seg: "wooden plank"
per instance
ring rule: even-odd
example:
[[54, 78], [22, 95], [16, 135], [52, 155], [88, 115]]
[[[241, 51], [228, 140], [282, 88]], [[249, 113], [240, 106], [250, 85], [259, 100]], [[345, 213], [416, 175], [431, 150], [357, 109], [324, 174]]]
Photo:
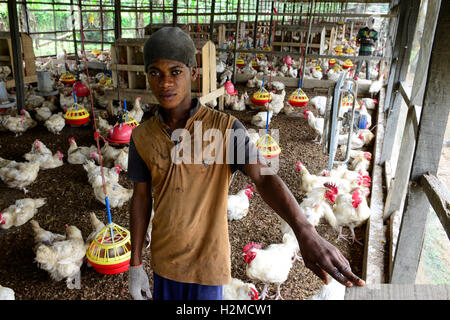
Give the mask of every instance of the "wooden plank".
[[385, 283], [385, 246], [387, 237], [384, 229], [383, 216], [384, 195], [383, 190], [383, 168], [379, 165], [379, 161], [381, 154], [381, 147], [384, 136], [384, 117], [383, 106], [385, 102], [385, 88], [380, 89], [380, 96], [376, 119], [377, 119], [375, 138], [376, 136], [373, 153], [372, 185], [370, 203], [371, 215], [368, 220], [366, 228], [366, 232], [363, 262], [363, 277], [367, 284]]
[[210, 47], [209, 63], [210, 83], [210, 90], [211, 92], [217, 89], [217, 81], [216, 62], [216, 52], [214, 43], [211, 40], [207, 43]]
[[[302, 47], [306, 45], [306, 43], [290, 42], [273, 42], [274, 47], [275, 46], [292, 47]], [[307, 45], [312, 48], [321, 48], [321, 44], [319, 43], [314, 43]]]
[[[335, 86], [336, 81], [324, 79], [321, 80], [309, 78], [307, 78], [302, 81], [302, 88], [307, 89], [318, 89], [322, 88], [326, 89], [330, 87]], [[272, 81], [280, 81], [284, 83], [286, 87], [294, 87], [298, 88], [299, 82], [299, 78], [283, 77], [276, 76], [272, 77]], [[367, 94], [370, 86], [369, 82], [362, 80], [358, 80], [358, 96], [362, 96]], [[236, 83], [244, 83], [253, 77], [245, 74], [239, 73], [236, 78]], [[262, 80], [263, 76], [257, 75], [257, 79]]]
[[[37, 83], [37, 74], [35, 75], [29, 76], [25, 76], [24, 79], [24, 84], [35, 83]], [[13, 79], [11, 79], [5, 82], [5, 86], [7, 89], [15, 87], [15, 80]]]
[[389, 190], [385, 205], [384, 214], [385, 221], [394, 212], [398, 210], [403, 211], [403, 205], [406, 194], [409, 179], [416, 141], [416, 132], [413, 118], [416, 111], [415, 107], [411, 106], [408, 110], [405, 126], [402, 137], [397, 166], [394, 179], [392, 181], [391, 189]]
[[367, 285], [363, 287], [355, 287], [346, 288], [345, 300], [450, 300], [450, 285], [425, 285], [403, 284], [378, 284], [376, 285]]
[[207, 94], [200, 97], [200, 103], [203, 105], [216, 99], [224, 95], [225, 92], [224, 87], [220, 87], [220, 88], [213, 91]]
[[446, 232], [449, 239], [450, 239], [450, 193], [445, 184], [440, 181], [436, 176], [432, 175], [423, 175], [420, 181], [423, 189], [428, 198], [429, 201], [442, 224]]
[[[128, 65], [134, 65], [135, 63], [135, 58], [134, 47], [130, 46], [127, 46], [126, 48], [127, 62]], [[128, 87], [131, 89], [135, 89], [136, 87], [136, 73], [131, 71], [128, 71]]]
[[202, 75], [203, 76], [202, 83], [202, 94], [205, 95], [209, 93], [211, 89], [210, 86], [210, 71], [209, 67], [210, 57], [209, 59], [210, 53], [210, 47], [207, 42], [207, 44], [202, 48], [202, 66], [203, 70]]

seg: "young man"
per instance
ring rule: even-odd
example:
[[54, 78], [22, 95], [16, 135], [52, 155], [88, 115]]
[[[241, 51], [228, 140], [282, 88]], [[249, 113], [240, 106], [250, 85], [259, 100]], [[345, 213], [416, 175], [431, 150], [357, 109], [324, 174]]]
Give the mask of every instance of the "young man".
[[[151, 259], [154, 276], [154, 299], [222, 299], [222, 286], [231, 280], [230, 252], [227, 221], [227, 198], [231, 171], [241, 170], [251, 178], [265, 202], [279, 214], [293, 229], [297, 237], [304, 263], [326, 283], [328, 273], [346, 286], [365, 285], [363, 281], [352, 273], [348, 262], [335, 247], [323, 239], [307, 221], [300, 209], [296, 200], [283, 182], [276, 174], [264, 175], [261, 169], [268, 169], [247, 136], [243, 139], [227, 134], [228, 130], [238, 129], [245, 130], [240, 122], [231, 115], [201, 106], [197, 99], [191, 99], [191, 81], [196, 80], [196, 49], [190, 37], [177, 27], [165, 27], [154, 33], [146, 42], [144, 48], [145, 66], [151, 88], [161, 106], [157, 114], [134, 129], [130, 145], [128, 175], [134, 182], [134, 191], [130, 206], [131, 256], [129, 271], [129, 289], [133, 299], [143, 299], [142, 290], [150, 297], [148, 277], [142, 266], [142, 251], [145, 235], [153, 207], [155, 212], [152, 224], [151, 249]], [[204, 134], [210, 130], [221, 134], [216, 154], [208, 158], [209, 142], [195, 139], [199, 126]], [[225, 161], [217, 161], [217, 155], [223, 151], [227, 159], [237, 159], [239, 155], [229, 156], [226, 149], [245, 154], [244, 161], [230, 164]], [[177, 161], [177, 156], [182, 149], [182, 161]], [[199, 154], [203, 155], [200, 161], [194, 161]]]
[[[378, 39], [378, 32], [373, 29], [375, 22], [375, 17], [370, 17], [367, 22], [367, 26], [359, 30], [357, 37], [357, 41], [360, 45], [359, 56], [372, 56]], [[369, 71], [372, 65], [371, 60], [367, 59], [365, 60], [358, 60], [356, 65], [356, 69], [354, 78], [356, 81], [359, 77], [359, 73], [363, 63], [366, 62], [366, 79], [371, 80]]]

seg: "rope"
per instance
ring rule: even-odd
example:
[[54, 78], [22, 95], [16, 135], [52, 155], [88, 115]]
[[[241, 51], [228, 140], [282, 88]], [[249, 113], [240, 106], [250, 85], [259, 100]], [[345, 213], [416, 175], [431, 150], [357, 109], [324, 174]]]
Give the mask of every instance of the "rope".
[[103, 190], [105, 197], [105, 202], [107, 210], [108, 218], [109, 223], [112, 224], [109, 202], [107, 195], [106, 184], [103, 169], [103, 165], [100, 145], [99, 140], [100, 135], [97, 128], [94, 110], [94, 104], [91, 86], [90, 81], [88, 63], [86, 55], [84, 39], [84, 30], [82, 20], [82, 16], [80, 13], [80, 34], [82, 46], [83, 54], [88, 82], [89, 96], [90, 96], [92, 113], [93, 116], [94, 136], [97, 146], [97, 150], [99, 158], [100, 171], [101, 173]]

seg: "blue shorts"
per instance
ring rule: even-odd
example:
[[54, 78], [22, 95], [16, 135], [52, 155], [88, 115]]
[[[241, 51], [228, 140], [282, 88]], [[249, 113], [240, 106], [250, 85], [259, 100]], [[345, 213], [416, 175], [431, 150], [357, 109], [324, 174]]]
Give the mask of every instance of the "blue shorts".
[[222, 300], [222, 286], [213, 286], [179, 282], [167, 279], [160, 276], [153, 272], [154, 279], [153, 294], [153, 300]]

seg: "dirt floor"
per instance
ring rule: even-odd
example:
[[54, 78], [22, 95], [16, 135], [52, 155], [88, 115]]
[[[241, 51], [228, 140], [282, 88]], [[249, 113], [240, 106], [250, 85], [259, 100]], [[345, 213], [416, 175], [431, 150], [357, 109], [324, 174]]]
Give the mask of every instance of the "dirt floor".
[[[114, 275], [103, 275], [83, 264], [81, 271], [81, 290], [68, 290], [64, 281], [54, 282], [46, 271], [39, 269], [34, 260], [32, 228], [30, 222], [22, 226], [0, 231], [0, 284], [13, 289], [17, 300], [96, 300], [131, 299], [128, 290], [128, 276], [126, 272]], [[75, 225], [82, 231], [84, 238], [92, 232], [89, 220], [89, 212], [93, 212], [105, 222], [107, 222], [106, 208], [95, 198], [85, 172], [81, 165], [69, 165], [65, 156], [63, 167], [40, 171], [35, 182], [27, 188], [29, 192], [25, 195], [22, 191], [9, 188], [0, 180], [0, 210], [12, 204], [18, 199], [28, 197], [47, 197], [47, 204], [40, 209], [34, 218], [46, 229], [54, 232], [63, 233], [65, 224]], [[312, 173], [317, 173], [327, 167], [328, 156], [321, 153], [321, 146], [312, 142], [315, 133], [308, 126], [305, 118], [301, 116], [287, 116], [281, 113], [272, 119], [270, 128], [280, 129], [280, 143], [281, 149], [279, 175], [287, 185], [299, 202], [302, 198], [302, 194], [299, 190], [299, 177], [295, 167], [295, 162], [302, 161]], [[261, 292], [264, 284], [253, 281], [246, 276], [242, 249], [248, 241], [260, 242], [264, 247], [272, 243], [282, 242], [278, 219], [272, 209], [264, 201], [256, 191], [250, 202], [249, 214], [243, 219], [229, 223], [229, 233], [232, 252], [232, 276], [247, 282], [253, 282]], [[70, 137], [75, 137], [78, 145], [89, 146], [95, 142], [91, 127], [65, 127], [59, 135], [52, 134], [41, 124], [18, 137], [11, 133], [0, 133], [0, 157], [24, 162], [22, 155], [29, 151], [34, 140], [39, 139], [54, 152], [59, 149], [66, 155]], [[288, 279], [281, 287], [281, 293], [284, 299], [293, 300], [308, 299], [321, 288], [322, 282], [300, 262], [296, 262], [290, 272]], [[337, 232], [324, 222], [317, 227], [318, 232], [326, 239], [336, 246], [350, 262], [354, 272], [361, 277], [362, 271], [363, 247], [343, 240], [336, 241]], [[113, 222], [128, 229], [129, 223], [128, 204], [120, 208], [111, 208]], [[230, 188], [230, 193], [233, 194], [252, 181], [240, 172], [235, 177]], [[225, 110], [239, 118], [246, 127], [259, 129], [251, 125], [250, 120], [256, 111], [237, 111]], [[152, 271], [150, 267], [149, 250], [144, 251], [144, 264], [152, 285]], [[120, 182], [124, 187], [133, 188], [124, 171], [120, 178]], [[365, 226], [355, 229], [357, 238], [364, 242]], [[269, 294], [275, 294], [276, 286], [272, 284], [269, 288]], [[318, 93], [311, 91], [305, 91], [310, 98]], [[240, 93], [244, 87], [236, 86]], [[291, 92], [288, 87], [286, 100]]]

